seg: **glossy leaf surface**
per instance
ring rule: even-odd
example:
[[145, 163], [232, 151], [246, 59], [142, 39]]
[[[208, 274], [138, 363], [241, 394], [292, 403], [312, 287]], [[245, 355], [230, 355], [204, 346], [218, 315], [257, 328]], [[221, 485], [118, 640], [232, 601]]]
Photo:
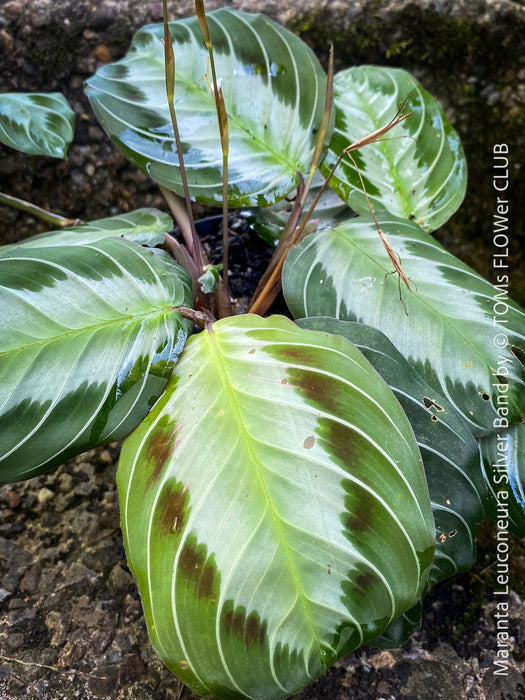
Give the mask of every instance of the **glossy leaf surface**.
[[496, 433], [480, 440], [480, 448], [484, 473], [488, 486], [488, 497], [485, 505], [487, 513], [495, 520], [501, 522], [501, 530], [510, 530], [519, 537], [525, 537], [525, 424], [521, 423], [501, 430]]
[[156, 209], [144, 208], [132, 212], [94, 221], [65, 229], [43, 233], [13, 244], [5, 245], [0, 247], [0, 257], [17, 248], [39, 248], [69, 245], [86, 245], [100, 241], [107, 238], [123, 238], [141, 245], [154, 246], [162, 244], [165, 238], [164, 233], [170, 231], [173, 227], [173, 222], [170, 216]]
[[[374, 209], [383, 209], [402, 218], [414, 220], [426, 230], [435, 230], [450, 218], [464, 199], [466, 184], [466, 163], [459, 137], [448, 121], [439, 103], [408, 73], [399, 69], [374, 66], [360, 66], [341, 71], [334, 77], [334, 99], [336, 110], [336, 125], [327, 155], [321, 167], [323, 174], [327, 175], [344, 148], [384, 126], [394, 118], [400, 107], [406, 101], [404, 113], [415, 112], [383, 137], [378, 141], [351, 153], [363, 177], [368, 196]], [[367, 214], [369, 210], [356, 167], [346, 156], [331, 181], [331, 185], [356, 213]]]
[[[289, 253], [283, 269], [283, 290], [290, 309], [297, 318], [328, 315], [343, 320], [362, 322], [380, 329], [416, 369], [423, 379], [446, 398], [467, 420], [476, 436], [493, 432], [496, 420], [502, 419], [510, 423], [522, 420], [525, 408], [524, 358], [525, 338], [525, 312], [508, 298], [505, 285], [497, 289], [448, 252], [427, 233], [414, 224], [386, 214], [380, 214], [379, 223], [393, 250], [399, 255], [404, 272], [411, 281], [411, 292], [400, 282], [370, 217], [360, 217], [334, 229], [320, 232], [308, 237]], [[499, 385], [508, 383], [505, 405], [498, 404]], [[498, 328], [493, 318], [500, 319], [505, 309], [505, 323]], [[496, 306], [501, 301], [504, 307]]]
[[435, 524], [436, 552], [428, 582], [429, 586], [471, 568], [475, 560], [475, 542], [477, 530], [483, 514], [482, 504], [487, 490], [480, 469], [478, 445], [467, 424], [447, 400], [430, 387], [384, 335], [376, 329], [362, 324], [321, 317], [298, 320], [301, 327], [324, 331], [345, 337], [359, 348], [391, 388], [403, 408], [413, 429], [423, 461]]
[[356, 348], [343, 338], [300, 329], [286, 318], [249, 315], [220, 320], [211, 329], [190, 338], [166, 390], [145, 421], [125, 440], [117, 477], [128, 562], [138, 582], [153, 645], [172, 671], [199, 694], [223, 698], [284, 698], [320, 674], [340, 656], [383, 631], [391, 621], [416, 602], [424, 585], [433, 554], [433, 524], [420, 457], [409, 424], [393, 394]]
[[[216, 67], [228, 115], [229, 135], [229, 202], [231, 206], [267, 205], [287, 195], [298, 183], [297, 172], [309, 169], [324, 106], [326, 77], [313, 52], [297, 37], [265, 17], [221, 9], [207, 15], [214, 51]], [[137, 33], [126, 57], [117, 63], [101, 67], [87, 82], [86, 90], [99, 121], [125, 155], [159, 183], [180, 193], [181, 185], [178, 161], [165, 91], [163, 35], [163, 25], [149, 25]], [[197, 19], [192, 18], [170, 23], [175, 59], [175, 105], [191, 195], [202, 202], [216, 205], [222, 198], [222, 157], [215, 105], [206, 80], [208, 54]]]
[[[276, 245], [287, 222], [293, 207], [293, 201], [291, 197], [280, 201], [269, 207], [258, 207], [244, 210], [242, 214], [257, 233], [267, 242], [272, 245]], [[309, 221], [316, 224], [316, 230], [321, 230], [325, 228], [331, 228], [345, 221], [352, 216], [352, 211], [331, 188], [327, 187], [323, 193]], [[325, 179], [317, 170], [303, 208], [303, 213], [299, 220], [302, 221], [318, 194]]]
[[185, 273], [164, 254], [153, 253], [120, 238], [84, 245], [13, 250], [0, 259], [0, 387], [0, 481], [8, 482], [31, 477], [91, 447], [123, 437], [142, 420], [164, 387], [189, 330], [189, 325], [172, 307], [191, 304], [189, 281]]
[[25, 153], [33, 155], [43, 155], [58, 158], [65, 158], [67, 148], [74, 137], [74, 124], [75, 116], [62, 93], [5, 93], [0, 95], [0, 142]]

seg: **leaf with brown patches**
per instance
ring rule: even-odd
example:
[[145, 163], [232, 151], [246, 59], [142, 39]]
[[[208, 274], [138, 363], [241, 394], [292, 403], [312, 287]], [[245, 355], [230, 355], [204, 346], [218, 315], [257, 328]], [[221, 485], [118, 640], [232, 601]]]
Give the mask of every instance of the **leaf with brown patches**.
[[172, 454], [176, 446], [177, 425], [172, 428], [166, 429], [159, 427], [152, 436], [148, 443], [146, 459], [152, 464], [152, 469], [147, 481], [147, 488], [156, 482], [162, 472], [164, 466]]
[[[417, 600], [425, 584], [434, 545], [434, 530], [420, 458], [409, 424], [391, 391], [355, 347], [336, 335], [303, 330], [284, 317], [261, 318], [252, 314], [224, 319], [189, 340], [167, 390], [139, 429], [125, 441], [118, 476], [124, 530], [129, 563], [138, 581], [153, 642], [166, 664], [199, 694], [272, 700], [293, 694], [343, 654], [377, 634]], [[144, 491], [153, 464], [155, 477]]]
[[[422, 455], [429, 490], [436, 529], [436, 550], [429, 579], [429, 586], [472, 567], [476, 557], [475, 544], [477, 530], [482, 517], [486, 489], [479, 466], [478, 447], [466, 421], [456, 412], [450, 402], [430, 387], [384, 335], [376, 329], [357, 323], [319, 317], [299, 320], [298, 324], [302, 327], [341, 335], [356, 344], [396, 394], [411, 424]], [[344, 432], [326, 425], [325, 431], [334, 433], [330, 439], [336, 448], [334, 454], [338, 460], [343, 459], [348, 445], [352, 446], [354, 461], [359, 464], [366, 461], [364, 452], [361, 459], [355, 459], [362, 436], [345, 437]], [[348, 516], [343, 522], [349, 532], [359, 532], [363, 521], [369, 522], [373, 519], [363, 512], [358, 498], [357, 502], [347, 501]], [[392, 639], [401, 639], [400, 634], [407, 635], [411, 620], [415, 629], [419, 624], [420, 615], [414, 611], [402, 623], [395, 623], [381, 644], [389, 644]], [[379, 477], [370, 482], [357, 470], [352, 474], [366, 486], [373, 486]], [[438, 532], [458, 532], [458, 537], [438, 537]]]
[[183, 485], [172, 478], [165, 481], [159, 494], [159, 499], [154, 514], [154, 521], [152, 527], [158, 537], [169, 537], [172, 535], [180, 536], [184, 529], [188, 513], [189, 493], [184, 489]]

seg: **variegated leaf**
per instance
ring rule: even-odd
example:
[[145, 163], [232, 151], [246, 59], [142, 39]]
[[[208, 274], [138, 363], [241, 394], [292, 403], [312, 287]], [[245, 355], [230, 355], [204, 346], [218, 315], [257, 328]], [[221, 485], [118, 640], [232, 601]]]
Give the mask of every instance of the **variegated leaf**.
[[[293, 202], [286, 198], [269, 207], [257, 207], [244, 210], [242, 215], [260, 236], [271, 245], [276, 245], [287, 222], [293, 207]], [[331, 228], [345, 221], [352, 216], [352, 211], [331, 188], [327, 187], [321, 196], [310, 221], [315, 224], [317, 231], [326, 228]], [[317, 169], [308, 196], [303, 207], [303, 213], [299, 220], [302, 221], [326, 180]]]
[[479, 441], [484, 473], [488, 486], [488, 497], [485, 504], [487, 513], [495, 520], [501, 522], [500, 529], [504, 531], [509, 530], [519, 537], [525, 537], [525, 424], [521, 423], [501, 430]]
[[189, 325], [173, 307], [191, 304], [190, 283], [185, 273], [166, 254], [152, 252], [119, 237], [87, 245], [13, 249], [0, 259], [0, 404], [0, 482], [8, 482], [31, 477], [91, 447], [123, 437], [133, 429], [147, 413], [163, 389], [188, 333]]
[[173, 227], [173, 221], [168, 214], [152, 208], [144, 208], [132, 212], [94, 221], [65, 229], [43, 233], [13, 244], [5, 245], [0, 248], [0, 257], [17, 248], [39, 248], [70, 245], [86, 245], [108, 238], [119, 237], [146, 246], [154, 246], [162, 244], [165, 238], [164, 233], [170, 231]]
[[124, 536], [129, 564], [138, 582], [152, 643], [168, 667], [199, 694], [222, 698], [283, 699], [320, 674], [340, 656], [380, 633], [417, 600], [424, 586], [434, 550], [434, 528], [419, 453], [405, 415], [390, 390], [356, 348], [341, 337], [300, 329], [286, 318], [248, 315], [219, 320], [212, 328], [190, 338], [166, 390], [147, 418], [125, 442], [117, 475]]
[[[522, 421], [525, 411], [525, 391], [523, 358], [525, 354], [525, 312], [508, 298], [508, 284], [503, 284], [497, 289], [448, 252], [420, 227], [388, 214], [378, 214], [379, 224], [394, 252], [399, 255], [403, 271], [411, 281], [411, 292], [404, 286], [395, 272], [373, 221], [365, 216], [308, 237], [289, 253], [283, 269], [283, 289], [288, 305], [296, 318], [328, 315], [340, 319], [365, 323], [381, 330], [433, 388], [444, 395], [467, 420], [476, 435], [490, 434], [498, 424]], [[498, 386], [509, 384], [503, 401]]]
[[[217, 70], [228, 114], [229, 134], [229, 203], [233, 206], [265, 206], [287, 195], [298, 183], [298, 171], [308, 172], [324, 107], [326, 77], [315, 55], [300, 39], [262, 15], [245, 14], [228, 9], [220, 9], [207, 15]], [[136, 34], [127, 56], [117, 63], [101, 67], [86, 83], [86, 90], [99, 121], [125, 155], [160, 184], [181, 193], [180, 171], [165, 91], [163, 25], [148, 25]], [[215, 104], [206, 80], [208, 55], [196, 17], [170, 23], [175, 59], [175, 104], [191, 195], [201, 202], [215, 204], [222, 202], [222, 156]]]
[[470, 570], [475, 561], [476, 554], [475, 539], [483, 514], [483, 504], [487, 490], [480, 468], [478, 445], [466, 422], [454, 409], [447, 399], [435, 392], [381, 332], [363, 324], [324, 317], [313, 317], [296, 321], [302, 327], [344, 336], [359, 348], [394, 392], [405, 412], [412, 427], [422, 456], [432, 507], [435, 525], [436, 552], [428, 581], [428, 587], [459, 573]]
[[5, 93], [0, 95], [0, 142], [28, 154], [49, 156], [59, 158], [65, 158], [67, 149], [74, 136], [74, 127], [75, 115], [63, 95], [59, 93]]
[[[388, 124], [404, 104], [404, 113], [415, 112], [374, 143], [365, 146], [351, 153], [363, 178], [369, 200], [374, 209], [384, 209], [397, 216], [415, 221], [426, 230], [431, 231], [445, 223], [460, 205], [465, 195], [467, 174], [466, 163], [459, 136], [450, 125], [439, 103], [406, 71], [387, 67], [359, 66], [340, 71], [334, 78], [334, 100], [336, 108], [336, 125], [327, 155], [321, 167], [323, 174], [327, 175], [344, 148]], [[331, 180], [331, 185], [353, 210], [365, 215], [369, 210], [358, 171], [350, 158], [345, 157]]]

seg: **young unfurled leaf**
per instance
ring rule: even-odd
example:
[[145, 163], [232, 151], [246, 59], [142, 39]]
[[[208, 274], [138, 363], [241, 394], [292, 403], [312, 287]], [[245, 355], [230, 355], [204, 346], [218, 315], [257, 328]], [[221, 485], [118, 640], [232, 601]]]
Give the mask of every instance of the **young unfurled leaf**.
[[217, 265], [207, 265], [204, 273], [198, 279], [203, 294], [214, 293], [219, 282], [220, 276], [220, 272], [222, 269], [222, 264]]

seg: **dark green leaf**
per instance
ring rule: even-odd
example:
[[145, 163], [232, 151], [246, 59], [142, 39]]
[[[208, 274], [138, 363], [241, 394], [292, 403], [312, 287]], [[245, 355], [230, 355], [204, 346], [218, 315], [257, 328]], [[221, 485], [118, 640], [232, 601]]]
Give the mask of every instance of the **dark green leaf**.
[[495, 520], [502, 524], [501, 531], [510, 530], [519, 537], [525, 537], [525, 424], [521, 423], [501, 430], [479, 441], [485, 478], [488, 485], [488, 497], [485, 503], [486, 512]]

